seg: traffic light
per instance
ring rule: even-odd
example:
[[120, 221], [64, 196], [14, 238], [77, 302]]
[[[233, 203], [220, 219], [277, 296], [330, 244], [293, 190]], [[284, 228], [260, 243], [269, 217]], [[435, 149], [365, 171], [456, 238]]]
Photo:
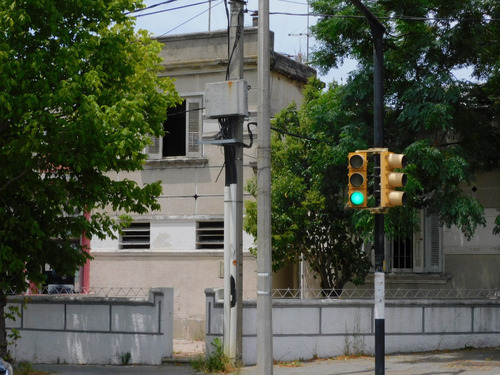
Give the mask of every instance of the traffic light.
[[407, 198], [405, 192], [403, 191], [396, 190], [396, 188], [405, 186], [407, 182], [407, 177], [405, 173], [396, 172], [393, 170], [403, 168], [407, 165], [406, 155], [400, 154], [396, 154], [389, 151], [382, 151], [380, 154], [380, 188], [381, 192], [380, 201], [380, 205], [383, 209], [384, 207], [405, 206]]
[[362, 152], [356, 151], [348, 154], [348, 167], [349, 171], [348, 176], [348, 203], [349, 207], [358, 208], [367, 208], [367, 152]]

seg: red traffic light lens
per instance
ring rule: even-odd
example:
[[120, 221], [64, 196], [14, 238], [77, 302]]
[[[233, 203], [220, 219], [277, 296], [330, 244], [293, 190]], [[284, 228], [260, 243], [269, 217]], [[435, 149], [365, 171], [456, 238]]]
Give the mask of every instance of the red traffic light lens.
[[354, 155], [349, 158], [349, 163], [352, 168], [357, 169], [362, 168], [365, 162], [365, 160], [361, 155], [357, 154]]

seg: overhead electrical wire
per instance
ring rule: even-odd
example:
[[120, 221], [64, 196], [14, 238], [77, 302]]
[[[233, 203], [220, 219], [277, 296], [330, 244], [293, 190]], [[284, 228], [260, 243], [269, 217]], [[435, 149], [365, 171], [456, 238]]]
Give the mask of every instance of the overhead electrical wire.
[[[457, 18], [437, 17], [406, 16], [405, 15], [397, 16], [383, 16], [377, 15], [377, 18], [382, 19], [395, 20], [393, 19], [403, 20], [426, 21], [449, 21], [453, 22], [460, 21], [477, 21], [481, 22], [496, 21], [500, 21], [500, 18], [471, 18], [461, 19]], [[284, 12], [270, 12], [269, 15], [306, 16], [340, 18], [365, 18], [365, 15], [336, 15], [326, 14], [306, 13]], [[209, 0], [205, 0], [200, 2], [185, 5], [173, 8], [170, 8], [144, 14], [135, 15], [134, 17], [139, 17], [171, 11], [177, 10], [194, 6], [201, 5], [212, 2]], [[159, 6], [173, 3], [180, 0], [168, 0], [127, 13], [130, 14], [135, 13], [155, 8]], [[297, 1], [285, 0], [281, 0], [279, 1], [306, 5], [305, 3], [301, 3]], [[226, 0], [222, 0], [211, 8], [217, 5]], [[257, 12], [253, 10], [249, 12]]]
[[[178, 7], [160, 10], [147, 13], [138, 14], [133, 17], [141, 17], [158, 14], [170, 11], [178, 10], [182, 9], [196, 6], [205, 4], [209, 1], [204, 1], [200, 2], [191, 4], [187, 4], [182, 6], [178, 6]], [[149, 7], [134, 12], [143, 11], [149, 9]], [[171, 0], [171, 2], [174, 1], [178, 1], [176, 0]]]
[[170, 33], [171, 32], [182, 26], [196, 18], [204, 14], [216, 6], [217, 6], [223, 2], [225, 0], [222, 0], [217, 3], [218, 4], [213, 5], [208, 9], [205, 10], [194, 16], [182, 23], [164, 33], [159, 36], [163, 36]]
[[[461, 21], [468, 22], [496, 22], [500, 21], [500, 18], [468, 18], [464, 19], [440, 17], [431, 17], [409, 16], [402, 15], [400, 16], [378, 16], [376, 17], [382, 20], [396, 20], [419, 21], [440, 21], [457, 22]], [[143, 12], [149, 9], [153, 9], [163, 5], [171, 4], [180, 1], [178, 0], [167, 0], [127, 13], [137, 18], [173, 11], [205, 4], [213, 2], [210, 0], [206, 0], [195, 3], [180, 6], [172, 8], [164, 9], [146, 13], [134, 14], [139, 12]], [[307, 13], [282, 12], [270, 12], [269, 15], [280, 15], [304, 17], [313, 16], [311, 17], [334, 18], [359, 19], [366, 18], [362, 15], [339, 15]], [[162, 36], [170, 33], [180, 27], [209, 11], [208, 8], [177, 26], [162, 34]], [[227, 0], [222, 0], [214, 5], [209, 6], [211, 10], [223, 2], [226, 2], [226, 14], [227, 12]], [[294, 2], [291, 0], [280, 0], [287, 2]]]
[[129, 14], [134, 13], [150, 9], [155, 8], [159, 6], [171, 3], [178, 1], [179, 0], [166, 0], [168, 1], [163, 1], [159, 3], [144, 7], [144, 8], [137, 9], [133, 11], [126, 13]]

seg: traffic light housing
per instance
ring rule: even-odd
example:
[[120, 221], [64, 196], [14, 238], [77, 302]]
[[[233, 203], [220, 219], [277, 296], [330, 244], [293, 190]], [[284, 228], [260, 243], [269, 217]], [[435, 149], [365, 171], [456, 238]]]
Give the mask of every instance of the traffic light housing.
[[348, 154], [348, 167], [349, 171], [348, 176], [348, 203], [349, 207], [358, 208], [367, 208], [367, 163], [368, 165], [367, 156], [367, 152], [356, 151]]
[[386, 207], [405, 206], [407, 198], [405, 191], [396, 190], [396, 188], [403, 187], [407, 184], [407, 177], [405, 173], [395, 172], [395, 169], [400, 169], [405, 167], [407, 163], [406, 156], [402, 154], [398, 154], [388, 151], [381, 151], [380, 156], [380, 207], [384, 208]]

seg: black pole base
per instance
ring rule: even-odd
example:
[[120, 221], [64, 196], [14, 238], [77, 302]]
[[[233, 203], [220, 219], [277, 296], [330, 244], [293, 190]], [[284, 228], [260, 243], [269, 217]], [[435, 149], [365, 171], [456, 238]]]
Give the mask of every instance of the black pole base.
[[375, 375], [385, 375], [385, 319], [375, 319]]

